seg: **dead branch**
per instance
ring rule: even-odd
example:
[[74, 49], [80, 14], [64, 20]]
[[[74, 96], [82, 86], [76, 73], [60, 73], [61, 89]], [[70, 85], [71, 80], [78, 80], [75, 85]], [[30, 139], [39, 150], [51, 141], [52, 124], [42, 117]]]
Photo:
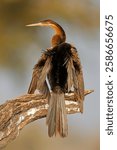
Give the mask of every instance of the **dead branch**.
[[[48, 107], [48, 103], [47, 100], [40, 95], [36, 94], [28, 94], [21, 96], [11, 100], [9, 100], [5, 103], [1, 105], [0, 106], [0, 149], [7, 145], [10, 141], [14, 140], [19, 134], [20, 130], [25, 126], [31, 122], [32, 122], [35, 120], [40, 119], [46, 116]], [[78, 102], [74, 101], [74, 97], [73, 93], [71, 93], [65, 95], [65, 100], [67, 113], [70, 114], [78, 113], [80, 110]], [[85, 96], [93, 92], [93, 90], [86, 90], [85, 92]]]

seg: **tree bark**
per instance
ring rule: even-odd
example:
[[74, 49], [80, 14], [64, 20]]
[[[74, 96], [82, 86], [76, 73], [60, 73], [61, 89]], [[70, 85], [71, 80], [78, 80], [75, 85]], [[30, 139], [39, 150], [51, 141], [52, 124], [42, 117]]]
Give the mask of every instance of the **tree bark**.
[[[48, 107], [48, 105], [47, 98], [46, 100], [43, 96], [36, 94], [27, 94], [22, 96], [21, 96], [11, 100], [5, 101], [7, 102], [1, 105], [0, 106], [0, 149], [1, 149], [5, 146], [11, 141], [15, 139], [19, 134], [20, 130], [25, 126], [31, 122], [36, 121], [34, 120], [40, 119], [46, 116]], [[74, 94], [72, 93], [65, 95], [65, 99], [66, 109], [68, 114], [72, 114], [80, 112], [79, 104], [74, 99]], [[86, 95], [84, 96], [93, 92], [93, 90], [86, 90], [84, 94]]]

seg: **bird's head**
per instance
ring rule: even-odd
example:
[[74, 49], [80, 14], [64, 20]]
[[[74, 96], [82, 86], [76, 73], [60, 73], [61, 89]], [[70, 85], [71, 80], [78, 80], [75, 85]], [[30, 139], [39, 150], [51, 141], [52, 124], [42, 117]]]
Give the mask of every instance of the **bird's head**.
[[56, 46], [64, 42], [65, 42], [66, 38], [66, 35], [62, 27], [58, 24], [52, 20], [48, 19], [49, 20], [43, 20], [37, 23], [26, 25], [27, 26], [46, 26], [50, 27], [55, 30], [56, 34], [53, 36], [51, 41], [52, 43], [52, 47]]

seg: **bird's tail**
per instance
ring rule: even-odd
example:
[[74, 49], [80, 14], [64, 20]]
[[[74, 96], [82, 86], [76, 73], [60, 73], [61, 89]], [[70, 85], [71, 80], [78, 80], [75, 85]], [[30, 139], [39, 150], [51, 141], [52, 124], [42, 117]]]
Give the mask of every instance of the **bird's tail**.
[[58, 132], [59, 133], [61, 137], [66, 137], [68, 133], [67, 117], [66, 111], [64, 97], [64, 93], [59, 89], [61, 88], [57, 87], [55, 92], [52, 92], [52, 93], [49, 103], [49, 107], [47, 116], [47, 120], [45, 121], [47, 121], [48, 129], [48, 134], [51, 138], [55, 133], [55, 136]]

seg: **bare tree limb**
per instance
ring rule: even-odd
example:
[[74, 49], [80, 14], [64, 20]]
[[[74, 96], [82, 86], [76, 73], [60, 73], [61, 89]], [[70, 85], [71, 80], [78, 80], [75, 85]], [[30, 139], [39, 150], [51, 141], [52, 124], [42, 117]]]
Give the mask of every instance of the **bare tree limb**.
[[[20, 130], [25, 126], [31, 122], [32, 122], [35, 120], [40, 119], [46, 116], [48, 107], [48, 103], [47, 100], [40, 95], [36, 94], [28, 94], [21, 96], [11, 100], [9, 100], [5, 103], [1, 105], [0, 106], [0, 149], [7, 145], [10, 141], [14, 140], [19, 134]], [[74, 94], [72, 93], [68, 94], [66, 94], [65, 97], [66, 109], [68, 114], [72, 114], [80, 112], [80, 110], [78, 102], [74, 101]], [[86, 90], [85, 92], [85, 96], [93, 92], [93, 90]]]

